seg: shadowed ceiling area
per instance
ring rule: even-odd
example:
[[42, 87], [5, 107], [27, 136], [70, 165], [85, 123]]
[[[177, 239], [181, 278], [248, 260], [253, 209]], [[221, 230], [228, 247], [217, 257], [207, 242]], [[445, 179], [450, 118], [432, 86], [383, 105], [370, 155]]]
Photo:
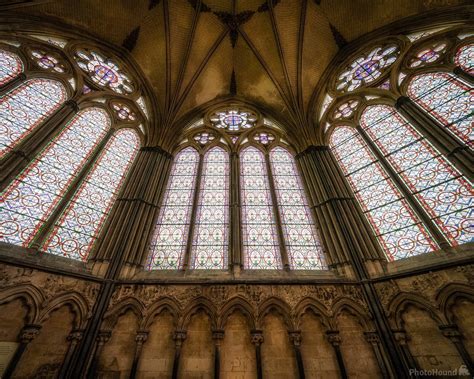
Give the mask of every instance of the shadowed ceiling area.
[[101, 0], [75, 0], [47, 1], [30, 2], [16, 11], [37, 16], [47, 16], [86, 30], [111, 43], [121, 45], [130, 51], [151, 83], [158, 99], [163, 127], [176, 125], [193, 109], [216, 99], [235, 98], [247, 101], [277, 114], [280, 120], [293, 127], [307, 123], [308, 106], [315, 88], [324, 71], [340, 48], [364, 34], [402, 18], [444, 6], [462, 4], [461, 0], [444, 1], [424, 0], [224, 0]]

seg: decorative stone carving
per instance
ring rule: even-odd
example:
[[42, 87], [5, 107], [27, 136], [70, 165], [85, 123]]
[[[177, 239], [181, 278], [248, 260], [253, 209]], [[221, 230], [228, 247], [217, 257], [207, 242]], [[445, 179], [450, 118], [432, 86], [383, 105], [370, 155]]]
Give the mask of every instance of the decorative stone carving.
[[41, 326], [39, 325], [26, 325], [21, 331], [19, 338], [22, 344], [23, 343], [30, 343], [38, 335], [41, 328]]
[[375, 286], [376, 290], [379, 295], [380, 300], [384, 306], [387, 306], [390, 302], [400, 291], [400, 290], [397, 284], [394, 280], [391, 280], [386, 282], [378, 283]]
[[175, 342], [176, 348], [181, 347], [182, 343], [183, 343], [187, 336], [187, 332], [184, 330], [179, 330], [174, 332], [173, 339]]
[[335, 331], [331, 330], [326, 332], [326, 337], [329, 343], [333, 346], [339, 346], [341, 342], [342, 341], [338, 331]]
[[294, 346], [300, 346], [301, 344], [301, 332], [299, 331], [291, 331], [290, 333], [289, 331], [289, 336], [290, 340]]
[[264, 341], [263, 332], [261, 331], [252, 331], [251, 334], [251, 343], [256, 346], [260, 346]]
[[376, 331], [373, 331], [369, 332], [365, 332], [364, 334], [367, 342], [373, 345], [375, 345], [380, 343], [380, 339], [379, 336]]

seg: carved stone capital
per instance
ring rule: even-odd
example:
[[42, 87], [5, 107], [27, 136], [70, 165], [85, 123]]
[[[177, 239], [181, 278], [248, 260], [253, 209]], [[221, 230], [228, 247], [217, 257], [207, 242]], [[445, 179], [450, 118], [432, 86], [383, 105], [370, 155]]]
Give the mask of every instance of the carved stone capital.
[[407, 334], [404, 330], [395, 330], [394, 332], [393, 330], [394, 337], [397, 342], [400, 346], [402, 346], [406, 345], [409, 340], [409, 338]]
[[439, 328], [442, 332], [443, 336], [449, 339], [454, 343], [459, 342], [462, 340], [462, 335], [458, 329], [457, 325], [441, 325], [443, 326], [439, 326]]
[[301, 344], [301, 331], [290, 331], [289, 334], [290, 341], [291, 341], [293, 345], [299, 347]]
[[339, 346], [342, 341], [342, 340], [339, 334], [339, 331], [338, 331], [331, 330], [326, 332], [326, 336], [329, 343], [334, 347]]
[[137, 344], [142, 344], [147, 341], [148, 335], [148, 331], [138, 331], [136, 335], [135, 340]]
[[264, 341], [263, 332], [259, 330], [255, 330], [251, 332], [251, 343], [255, 345], [256, 346], [260, 346]]
[[179, 330], [174, 332], [173, 338], [175, 342], [176, 347], [181, 347], [183, 343], [187, 336], [187, 332], [184, 330]]
[[212, 338], [214, 342], [216, 345], [220, 345], [220, 344], [224, 337], [224, 330], [214, 330], [212, 333]]
[[27, 344], [36, 338], [36, 337], [39, 333], [41, 326], [39, 325], [34, 325], [30, 324], [32, 325], [25, 325], [21, 331], [20, 334], [19, 338], [21, 342]]
[[364, 332], [365, 337], [367, 342], [373, 345], [379, 344], [380, 343], [380, 339], [378, 333], [374, 331], [370, 331], [372, 332]]
[[111, 332], [109, 331], [102, 331], [98, 333], [97, 340], [98, 344], [102, 346], [103, 345], [108, 342], [111, 336]]
[[68, 335], [67, 340], [69, 341], [73, 344], [77, 344], [83, 338], [84, 332], [80, 330], [74, 330]]

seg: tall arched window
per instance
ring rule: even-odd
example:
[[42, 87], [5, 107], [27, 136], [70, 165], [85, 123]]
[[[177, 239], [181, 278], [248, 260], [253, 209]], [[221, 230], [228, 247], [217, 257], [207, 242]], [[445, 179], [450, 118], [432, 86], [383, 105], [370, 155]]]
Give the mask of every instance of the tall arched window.
[[247, 147], [240, 153], [241, 171], [242, 227], [243, 241], [244, 267], [248, 269], [277, 269], [282, 267], [280, 255], [280, 251], [275, 218], [270, 190], [270, 185], [267, 172], [267, 167], [263, 153], [254, 147]]
[[0, 86], [4, 85], [14, 78], [23, 71], [23, 65], [21, 60], [18, 55], [8, 51], [0, 49]]
[[13, 147], [26, 135], [39, 125], [49, 116], [55, 112], [66, 99], [67, 96], [65, 87], [59, 81], [50, 79], [31, 79], [26, 82], [16, 89], [7, 94], [0, 99], [0, 127], [2, 131], [0, 135], [0, 157], [4, 156]]
[[78, 174], [98, 143], [105, 135], [110, 126], [110, 121], [107, 113], [98, 108], [89, 108], [80, 112], [64, 129], [55, 140], [51, 142], [5, 190], [3, 197], [1, 233], [6, 242], [28, 246], [37, 232], [50, 216], [74, 179]]
[[323, 254], [323, 250], [318, 239], [316, 238], [317, 234], [310, 210], [307, 204], [303, 187], [292, 155], [286, 150], [280, 147], [276, 147], [270, 151], [270, 158], [276, 194], [285, 241], [290, 261], [290, 267], [293, 269], [320, 269], [324, 267]]
[[58, 255], [62, 255], [74, 259], [86, 260], [123, 183], [126, 174], [138, 151], [139, 141], [137, 134], [131, 129], [121, 129], [114, 134], [103, 149], [93, 168], [83, 182], [57, 222], [42, 250]]
[[188, 239], [197, 172], [199, 160], [199, 153], [193, 148], [185, 148], [176, 157], [171, 173], [162, 208], [156, 228], [151, 247], [151, 253], [148, 265], [148, 269], [178, 269], [182, 267]]
[[214, 147], [205, 154], [204, 158], [199, 196], [199, 201], [197, 207], [196, 222], [193, 239], [192, 258], [192, 267], [196, 269], [222, 269], [227, 268], [229, 225], [229, 162], [228, 153], [223, 149], [219, 147]]
[[410, 97], [449, 130], [469, 146], [473, 147], [474, 139], [473, 117], [474, 113], [473, 98], [473, 88], [463, 83], [451, 75], [446, 73], [428, 73], [426, 74], [416, 75], [410, 82], [408, 89], [408, 93]]

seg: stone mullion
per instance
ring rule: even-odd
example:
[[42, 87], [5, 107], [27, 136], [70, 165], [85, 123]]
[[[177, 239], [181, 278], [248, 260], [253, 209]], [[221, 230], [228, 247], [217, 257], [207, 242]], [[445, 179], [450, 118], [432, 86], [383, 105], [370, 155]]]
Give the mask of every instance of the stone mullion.
[[32, 130], [28, 135], [3, 158], [0, 167], [0, 191], [4, 190], [7, 185], [14, 179], [53, 138], [56, 137], [66, 124], [77, 114], [78, 110], [77, 103], [73, 100], [68, 100], [51, 116], [40, 125]]
[[2, 97], [18, 87], [22, 84], [27, 80], [27, 74], [23, 72], [22, 72], [5, 84], [1, 86], [0, 87], [0, 97]]
[[457, 66], [453, 69], [453, 73], [460, 78], [465, 81], [471, 84], [472, 85], [474, 85], [474, 76], [463, 70], [461, 67]]
[[390, 376], [383, 350], [380, 344], [380, 339], [377, 332], [365, 332], [364, 334], [367, 342], [372, 346], [381, 373], [383, 378], [389, 378]]
[[178, 377], [180, 359], [181, 353], [182, 345], [187, 336], [187, 332], [184, 330], [178, 330], [180, 331], [175, 331], [173, 338], [175, 342], [175, 353], [173, 362], [172, 375], [172, 379], [177, 379]]
[[255, 350], [257, 374], [257, 379], [262, 379], [263, 377], [262, 363], [261, 352], [261, 345], [264, 341], [263, 334], [261, 330], [253, 330], [251, 333], [251, 341], [254, 346], [255, 346]]
[[77, 176], [73, 179], [65, 193], [58, 203], [53, 212], [43, 224], [40, 230], [31, 242], [31, 248], [40, 249], [52, 229], [71, 199], [73, 198], [85, 178], [93, 168], [93, 166], [104, 149], [107, 143], [110, 139], [113, 133], [113, 129], [110, 129], [88, 158], [86, 163], [82, 167]]
[[397, 101], [395, 107], [401, 115], [407, 119], [414, 128], [418, 131], [446, 157], [459, 171], [473, 182], [474, 178], [472, 167], [474, 166], [474, 154], [468, 147], [449, 132], [446, 127], [442, 125], [408, 97], [402, 96]]
[[3, 378], [8, 379], [12, 377], [26, 349], [30, 342], [34, 340], [39, 333], [41, 326], [33, 324], [26, 324], [22, 329], [18, 338], [20, 342], [5, 370], [3, 373]]
[[283, 227], [276, 191], [274, 181], [273, 173], [270, 161], [269, 154], [265, 152], [265, 160], [270, 191], [274, 216], [276, 221], [276, 225], [279, 243], [280, 251], [281, 258], [283, 267], [286, 271], [290, 269], [289, 257], [284, 236]]
[[474, 373], [474, 365], [471, 357], [464, 344], [462, 339], [463, 337], [459, 331], [457, 325], [443, 325], [439, 327], [444, 337], [448, 338], [452, 342], [470, 373]]
[[362, 127], [358, 126], [357, 129], [360, 135], [393, 181], [409, 204], [433, 237], [434, 239], [441, 248], [446, 249], [451, 246], [446, 238], [439, 230], [425, 210], [416, 199], [406, 184], [402, 180], [400, 176], [396, 172], [374, 143], [363, 129]]
[[241, 245], [241, 218], [240, 211], [241, 207], [240, 188], [240, 164], [238, 154], [234, 152], [230, 156], [231, 169], [230, 182], [230, 202], [231, 206], [230, 211], [230, 239], [231, 253], [230, 255], [232, 270], [240, 272], [243, 264]]
[[291, 331], [293, 332], [289, 332], [290, 342], [292, 343], [295, 355], [298, 371], [298, 375], [299, 379], [304, 379], [305, 377], [304, 363], [303, 362], [300, 346], [301, 346], [301, 332], [299, 331]]
[[136, 377], [139, 362], [144, 343], [145, 343], [148, 337], [148, 332], [146, 331], [138, 331], [135, 339], [136, 343], [133, 362], [129, 377], [129, 379], [135, 379]]
[[192, 242], [193, 242], [195, 226], [200, 193], [201, 191], [201, 182], [203, 173], [204, 155], [199, 154], [199, 160], [196, 179], [194, 195], [192, 204], [192, 208], [190, 218], [190, 222], [188, 232], [188, 237], [186, 247], [185, 254], [183, 258], [183, 265], [182, 269], [187, 270], [190, 266], [191, 262], [192, 248]]
[[76, 349], [83, 336], [83, 331], [75, 330], [68, 335], [67, 340], [69, 342], [69, 346], [58, 376], [60, 378], [66, 377], [67, 373], [73, 357], [76, 351]]
[[339, 331], [330, 330], [326, 332], [326, 336], [329, 343], [332, 345], [336, 355], [336, 359], [338, 364], [339, 369], [341, 378], [343, 379], [347, 379], [347, 373], [344, 361], [341, 350], [340, 349], [341, 338], [339, 334]]

